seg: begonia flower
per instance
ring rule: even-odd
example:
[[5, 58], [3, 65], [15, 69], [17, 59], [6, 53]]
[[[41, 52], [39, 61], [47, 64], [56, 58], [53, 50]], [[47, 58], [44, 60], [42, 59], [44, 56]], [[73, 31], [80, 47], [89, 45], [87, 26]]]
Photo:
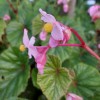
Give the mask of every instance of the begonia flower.
[[5, 14], [3, 18], [4, 21], [9, 21], [11, 18], [9, 15]]
[[92, 21], [96, 21], [95, 20], [100, 18], [100, 5], [94, 5], [90, 7], [88, 11], [88, 12], [92, 19]]
[[26, 48], [28, 48], [28, 52], [29, 58], [32, 58], [32, 55], [35, 59], [36, 64], [37, 62], [37, 67], [40, 74], [43, 74], [43, 70], [46, 63], [46, 53], [48, 49], [48, 47], [47, 46], [43, 46], [37, 47], [39, 46], [34, 46], [35, 41], [35, 37], [33, 35], [29, 41], [28, 33], [27, 29], [24, 29], [23, 43]]
[[63, 4], [63, 10], [66, 14], [67, 13], [69, 9], [68, 2], [71, 0], [57, 0], [57, 3], [58, 5]]
[[66, 97], [66, 100], [83, 100], [83, 98], [77, 95], [72, 93], [68, 93]]
[[61, 42], [64, 40], [65, 40], [65, 33], [67, 37], [66, 40], [67, 42], [70, 38], [71, 32], [68, 28], [66, 28], [58, 22], [55, 18], [55, 17], [50, 14], [48, 14], [44, 11], [41, 9], [39, 9], [40, 12], [42, 16], [41, 19], [42, 20], [46, 23], [43, 28], [41, 33], [40, 34], [40, 39], [42, 40], [46, 40], [47, 33], [50, 32], [51, 34], [49, 43], [50, 47], [55, 47]]

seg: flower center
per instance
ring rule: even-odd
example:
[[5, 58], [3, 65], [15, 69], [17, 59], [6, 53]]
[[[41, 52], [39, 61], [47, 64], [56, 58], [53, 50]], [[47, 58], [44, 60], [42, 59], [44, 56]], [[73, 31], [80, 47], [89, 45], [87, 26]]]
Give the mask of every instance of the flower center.
[[47, 31], [47, 33], [52, 31], [53, 27], [54, 26], [50, 23], [46, 23], [43, 28], [46, 33]]
[[19, 49], [21, 50], [19, 51], [23, 51], [21, 52], [25, 51], [25, 46], [24, 45], [20, 45]]

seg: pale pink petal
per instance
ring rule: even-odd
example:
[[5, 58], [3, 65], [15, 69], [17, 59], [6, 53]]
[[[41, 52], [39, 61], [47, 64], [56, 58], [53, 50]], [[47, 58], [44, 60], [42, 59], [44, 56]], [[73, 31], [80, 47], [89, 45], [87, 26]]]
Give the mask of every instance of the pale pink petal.
[[91, 6], [88, 10], [88, 14], [89, 13], [91, 17], [100, 9], [100, 6], [98, 5], [93, 5], [95, 6]]
[[53, 27], [53, 29], [51, 33], [52, 37], [56, 40], [63, 40], [64, 36], [63, 35], [62, 28], [58, 22], [56, 22]]
[[43, 74], [44, 70], [43, 72], [44, 67], [45, 66], [39, 63], [37, 63], [37, 67], [40, 74]]
[[94, 21], [98, 19], [100, 19], [100, 11], [96, 12], [92, 17], [92, 21]]
[[42, 31], [39, 36], [41, 40], [45, 41], [46, 39], [47, 33], [44, 31]]
[[49, 44], [49, 46], [53, 48], [54, 47], [56, 47], [59, 43], [59, 41], [54, 39], [52, 38], [54, 37], [50, 37]]
[[24, 29], [24, 33], [23, 40], [23, 45], [24, 43], [25, 47], [28, 47], [29, 45], [29, 41], [28, 34], [28, 30], [26, 29]]
[[71, 31], [67, 28], [65, 28], [64, 31], [64, 38], [66, 41], [67, 42], [71, 37]]
[[68, 12], [69, 8], [68, 4], [64, 4], [63, 6], [63, 10], [66, 14]]
[[58, 5], [62, 3], [63, 0], [57, 0], [57, 3]]
[[39, 53], [38, 52], [36, 47], [34, 46], [29, 46], [28, 49], [28, 54], [30, 59], [32, 56], [36, 59]]
[[8, 21], [12, 18], [8, 15], [6, 13], [3, 18], [3, 20]]
[[32, 46], [35, 42], [35, 38], [36, 37], [32, 36], [29, 42], [29, 45]]
[[83, 100], [83, 98], [77, 95], [72, 93], [68, 93], [66, 97], [66, 100]]
[[100, 48], [100, 44], [98, 44], [98, 48]]
[[42, 15], [41, 20], [43, 20], [45, 22], [54, 23], [56, 21], [55, 17], [50, 14], [48, 14], [44, 11], [41, 9], [39, 9], [39, 10]]

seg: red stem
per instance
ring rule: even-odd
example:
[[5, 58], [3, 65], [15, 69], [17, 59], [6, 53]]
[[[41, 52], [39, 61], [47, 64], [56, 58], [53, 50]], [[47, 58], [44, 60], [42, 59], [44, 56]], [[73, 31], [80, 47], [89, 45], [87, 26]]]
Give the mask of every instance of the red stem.
[[81, 48], [84, 48], [86, 50], [97, 59], [100, 61], [100, 58], [89, 46], [85, 45]]
[[84, 41], [78, 33], [77, 31], [72, 28], [69, 29], [74, 33], [72, 34], [76, 34], [74, 35], [78, 38], [82, 45], [85, 45], [85, 42]]
[[17, 11], [9, 0], [6, 0], [8, 3], [13, 12], [17, 15], [18, 11]]

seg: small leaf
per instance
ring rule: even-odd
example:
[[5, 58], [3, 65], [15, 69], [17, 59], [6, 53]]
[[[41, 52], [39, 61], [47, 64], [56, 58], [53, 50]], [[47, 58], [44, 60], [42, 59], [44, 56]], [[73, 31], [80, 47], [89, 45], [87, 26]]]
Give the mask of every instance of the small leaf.
[[40, 15], [37, 15], [32, 21], [32, 31], [33, 35], [41, 34], [39, 33], [41, 32], [43, 27], [43, 23], [41, 19]]
[[58, 100], [67, 93], [67, 91], [71, 83], [71, 76], [69, 75], [69, 71], [65, 68], [61, 67], [61, 63], [58, 57], [54, 56], [50, 56], [49, 55], [48, 60], [44, 69], [44, 74], [42, 75], [38, 74], [37, 78], [37, 82], [45, 95], [46, 96], [48, 100]]
[[58, 48], [54, 48], [50, 50], [48, 54], [52, 54], [58, 56], [59, 58], [62, 62], [67, 59], [69, 58], [69, 48], [71, 52], [71, 49], [68, 47], [56, 47]]
[[13, 96], [17, 96], [22, 92], [24, 91], [27, 85], [28, 80], [30, 75], [30, 66], [28, 64], [28, 57], [25, 53], [21, 53], [18, 49], [19, 48], [12, 47], [14, 48], [10, 48], [6, 50], [1, 54], [0, 59], [0, 98], [1, 100], [5, 100], [5, 98], [11, 97]]
[[16, 45], [20, 46], [18, 45], [20, 45], [22, 41], [23, 31], [24, 25], [22, 23], [15, 21], [13, 21], [9, 23], [6, 31], [7, 33], [7, 38], [11, 45], [15, 46]]
[[37, 83], [37, 75], [38, 71], [35, 67], [32, 71], [32, 79], [33, 85], [37, 88], [39, 88], [39, 85]]

